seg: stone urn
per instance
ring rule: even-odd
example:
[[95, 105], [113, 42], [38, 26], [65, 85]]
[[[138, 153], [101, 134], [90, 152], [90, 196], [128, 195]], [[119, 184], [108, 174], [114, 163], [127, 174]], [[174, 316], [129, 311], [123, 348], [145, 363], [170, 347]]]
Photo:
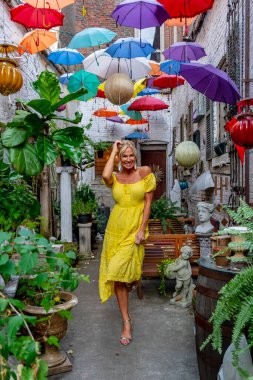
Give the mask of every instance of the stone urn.
[[[74, 306], [78, 304], [78, 300], [76, 296], [71, 293], [67, 292], [60, 292], [60, 296], [63, 301], [61, 304], [56, 305], [51, 309], [47, 313], [43, 307], [27, 304], [24, 310], [24, 314], [35, 316], [39, 319], [47, 317], [47, 319], [41, 322], [37, 322], [34, 326], [29, 326], [36, 340], [42, 343], [43, 349], [43, 353], [40, 358], [46, 361], [48, 365], [49, 375], [67, 371], [71, 369], [71, 364], [69, 361], [65, 352], [59, 350], [59, 348], [53, 345], [46, 344], [46, 339], [51, 336], [56, 336], [60, 341], [65, 335], [67, 330], [68, 322], [67, 318], [63, 317], [58, 314], [59, 311], [67, 310], [71, 310]], [[59, 371], [55, 370], [54, 371], [55, 367], [59, 368], [68, 360], [68, 369], [64, 370], [60, 369]]]

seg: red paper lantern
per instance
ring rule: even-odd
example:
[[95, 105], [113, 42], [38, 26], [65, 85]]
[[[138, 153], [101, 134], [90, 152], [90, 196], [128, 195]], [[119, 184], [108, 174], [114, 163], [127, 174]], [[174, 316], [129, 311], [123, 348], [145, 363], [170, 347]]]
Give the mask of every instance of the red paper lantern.
[[253, 114], [251, 113], [244, 113], [237, 116], [237, 121], [231, 128], [230, 133], [232, 141], [236, 144], [246, 149], [250, 149], [253, 148]]

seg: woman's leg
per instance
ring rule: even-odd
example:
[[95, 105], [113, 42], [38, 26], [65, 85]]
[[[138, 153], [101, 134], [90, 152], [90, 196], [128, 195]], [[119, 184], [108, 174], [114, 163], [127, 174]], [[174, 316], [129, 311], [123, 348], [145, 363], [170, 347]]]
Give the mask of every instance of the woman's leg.
[[[129, 320], [128, 303], [128, 292], [125, 283], [121, 282], [115, 282], [114, 285], [115, 292], [117, 299], [122, 318], [123, 321]], [[131, 324], [128, 322], [123, 322], [123, 324], [122, 337], [131, 337]]]

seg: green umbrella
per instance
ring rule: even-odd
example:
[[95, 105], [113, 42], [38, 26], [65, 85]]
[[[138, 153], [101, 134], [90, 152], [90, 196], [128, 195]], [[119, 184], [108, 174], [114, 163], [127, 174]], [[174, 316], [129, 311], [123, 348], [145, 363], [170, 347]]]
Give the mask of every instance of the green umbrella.
[[85, 88], [88, 92], [77, 99], [80, 100], [86, 101], [96, 96], [98, 87], [100, 85], [100, 81], [98, 80], [97, 76], [91, 73], [87, 72], [83, 70], [80, 70], [71, 76], [69, 79], [68, 87], [67, 88], [70, 93], [74, 92], [82, 88]]
[[125, 114], [131, 118], [131, 119], [136, 120], [141, 120], [142, 118], [142, 114], [138, 111], [129, 111], [128, 108], [130, 105], [130, 103], [125, 103], [127, 104], [121, 105], [120, 109], [121, 108], [124, 113]]
[[68, 48], [74, 48], [76, 49], [81, 48], [85, 48], [97, 46], [110, 42], [116, 35], [116, 33], [110, 30], [105, 28], [94, 27], [92, 28], [87, 28], [78, 33], [73, 37], [68, 46]]

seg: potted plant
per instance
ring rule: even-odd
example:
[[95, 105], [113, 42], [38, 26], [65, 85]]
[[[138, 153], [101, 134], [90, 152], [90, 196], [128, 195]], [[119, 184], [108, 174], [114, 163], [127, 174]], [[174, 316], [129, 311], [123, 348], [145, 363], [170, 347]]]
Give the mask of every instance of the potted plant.
[[[71, 263], [75, 258], [75, 253], [71, 251], [64, 253], [56, 253], [53, 249], [51, 244], [47, 239], [28, 230], [21, 229], [17, 238], [14, 234], [0, 231], [0, 274], [6, 283], [12, 274], [20, 276], [17, 293], [14, 300], [8, 301], [8, 304], [14, 304], [22, 313], [22, 320], [32, 321], [33, 325], [29, 324], [29, 328], [36, 341], [43, 343], [44, 358], [47, 359], [49, 368], [53, 367], [67, 358], [58, 350], [59, 344], [59, 339], [65, 335], [67, 326], [67, 319], [71, 318], [70, 310], [77, 302], [76, 297], [69, 292], [75, 290], [81, 280], [89, 282], [88, 276], [80, 275], [76, 268], [72, 267]], [[13, 349], [9, 352], [16, 354], [19, 360], [18, 352]], [[9, 334], [9, 327], [7, 323], [6, 335]], [[0, 346], [0, 355], [5, 348]], [[6, 305], [2, 309], [4, 312], [8, 306]], [[33, 318], [36, 316], [39, 320]]]
[[149, 223], [151, 226], [153, 221], [159, 220], [162, 226], [163, 233], [167, 232], [168, 225], [169, 226], [173, 229], [171, 223], [170, 224], [170, 219], [176, 219], [177, 217], [176, 215], [180, 210], [181, 212], [180, 208], [176, 207], [174, 202], [169, 201], [171, 200], [166, 197], [166, 194], [164, 194], [158, 199], [153, 201], [151, 205], [151, 210]]
[[95, 214], [98, 208], [98, 204], [96, 200], [94, 191], [93, 191], [89, 185], [85, 184], [80, 186], [75, 193], [74, 198], [74, 200], [72, 204], [72, 212], [73, 216], [77, 221], [79, 223], [88, 223], [92, 221], [92, 214]]
[[97, 157], [99, 158], [103, 158], [103, 154], [105, 150], [106, 151], [109, 147], [110, 145], [111, 147], [111, 143], [106, 142], [102, 141], [98, 141], [100, 142], [96, 142], [92, 144], [95, 152], [97, 153]]

